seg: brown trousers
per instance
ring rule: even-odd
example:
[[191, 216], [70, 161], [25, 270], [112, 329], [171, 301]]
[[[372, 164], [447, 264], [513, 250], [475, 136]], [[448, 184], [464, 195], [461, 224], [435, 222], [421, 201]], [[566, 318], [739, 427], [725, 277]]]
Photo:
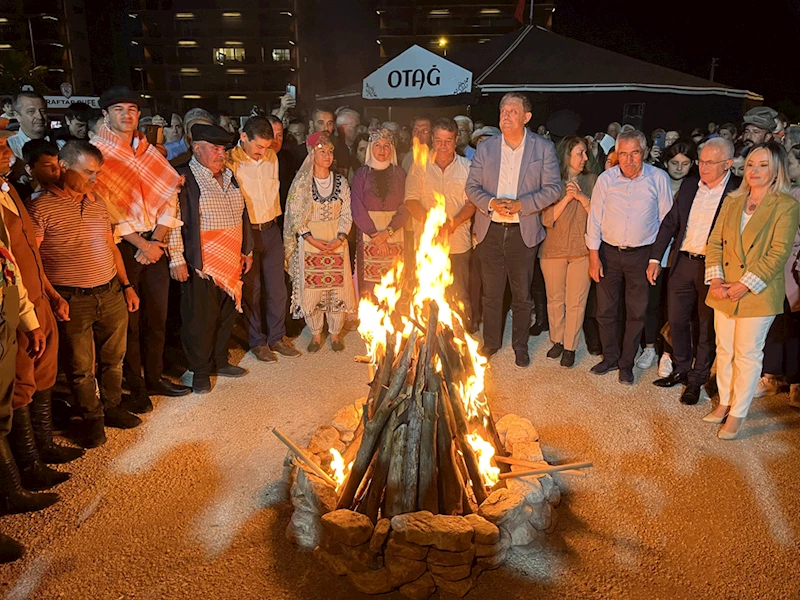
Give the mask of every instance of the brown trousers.
[[15, 382], [12, 405], [15, 410], [31, 403], [34, 392], [46, 390], [55, 385], [58, 368], [58, 329], [56, 320], [48, 301], [46, 297], [40, 297], [35, 303], [36, 313], [41, 327], [46, 339], [45, 351], [41, 358], [34, 360], [29, 353], [29, 341], [26, 335], [18, 328], [17, 333], [17, 345]]
[[550, 338], [553, 343], [562, 343], [566, 350], [575, 351], [580, 337], [591, 280], [588, 274], [588, 256], [572, 258], [539, 258], [547, 294], [547, 306]]

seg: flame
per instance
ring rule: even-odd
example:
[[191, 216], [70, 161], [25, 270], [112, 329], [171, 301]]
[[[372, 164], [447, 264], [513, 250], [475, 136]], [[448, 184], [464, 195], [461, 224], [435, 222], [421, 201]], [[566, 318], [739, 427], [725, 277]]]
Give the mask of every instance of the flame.
[[[426, 327], [427, 304], [435, 300], [439, 309], [438, 321], [457, 333], [455, 341], [459, 350], [470, 357], [472, 372], [463, 381], [455, 383], [463, 401], [466, 417], [473, 423], [485, 423], [491, 416], [484, 391], [487, 360], [478, 354], [479, 342], [465, 331], [461, 316], [448, 301], [446, 291], [453, 281], [449, 256], [450, 246], [448, 236], [440, 234], [448, 219], [445, 196], [434, 192], [434, 204], [428, 212], [416, 253], [415, 285], [408, 306], [403, 306], [404, 264], [400, 259], [373, 289], [373, 297], [362, 298], [359, 304], [359, 332], [367, 347], [367, 354], [375, 366], [385, 354], [387, 338], [398, 354], [402, 340], [410, 334], [415, 325], [408, 317], [396, 317], [397, 309], [410, 315], [415, 322]], [[490, 463], [495, 451], [491, 443], [482, 438], [476, 430], [469, 435], [469, 442], [477, 456], [484, 484], [492, 487], [498, 480], [499, 470]], [[435, 159], [426, 146], [414, 138], [413, 155], [415, 165], [427, 168], [428, 162]], [[331, 466], [344, 472], [343, 463], [334, 461]], [[437, 357], [435, 364], [437, 372], [442, 372], [441, 360]]]
[[336, 449], [331, 448], [329, 452], [331, 453], [332, 459], [330, 466], [332, 471], [332, 476], [336, 484], [336, 489], [338, 492], [341, 487], [353, 465], [352, 460], [346, 468], [343, 457]]
[[486, 485], [492, 486], [498, 482], [500, 470], [491, 464], [491, 460], [495, 453], [494, 447], [476, 433], [472, 433], [467, 436], [467, 440], [472, 447], [478, 459], [479, 470]]

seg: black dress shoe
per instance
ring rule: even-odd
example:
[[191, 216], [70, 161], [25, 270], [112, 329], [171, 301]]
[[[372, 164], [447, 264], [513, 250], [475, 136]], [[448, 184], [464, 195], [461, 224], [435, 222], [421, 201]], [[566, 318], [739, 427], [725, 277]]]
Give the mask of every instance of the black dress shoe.
[[22, 485], [28, 491], [42, 491], [64, 482], [70, 478], [70, 474], [52, 469], [42, 462], [37, 449], [30, 416], [29, 408], [27, 405], [13, 410], [11, 431], [6, 436], [18, 468]]
[[680, 373], [674, 372], [667, 377], [656, 379], [653, 383], [654, 385], [665, 388], [670, 387], [677, 385], [687, 385], [688, 381], [688, 377], [687, 373]]
[[634, 377], [632, 368], [619, 368], [619, 382], [623, 384], [630, 385], [634, 383]]
[[529, 336], [539, 336], [543, 332], [549, 330], [549, 325], [547, 321], [541, 321], [537, 320], [529, 329]]
[[142, 420], [138, 417], [120, 406], [115, 406], [113, 407], [106, 407], [104, 410], [104, 423], [106, 427], [118, 428], [119, 429], [129, 429], [134, 428], [141, 424]]
[[153, 385], [148, 386], [147, 393], [152, 396], [180, 397], [190, 394], [192, 390], [190, 387], [180, 384], [176, 384], [166, 379], [163, 378]]
[[681, 394], [680, 401], [682, 404], [689, 405], [694, 405], [698, 403], [700, 396], [701, 390], [700, 386], [693, 384], [688, 384]]
[[228, 363], [217, 368], [216, 374], [220, 376], [237, 378], [242, 377], [248, 374], [247, 370], [241, 367], [234, 365]]
[[524, 368], [528, 367], [531, 363], [530, 356], [526, 347], [521, 349], [515, 350], [515, 364], [517, 367]]
[[29, 407], [34, 436], [41, 460], [47, 464], [60, 464], [67, 463], [78, 458], [84, 454], [84, 450], [81, 448], [56, 444], [53, 438], [52, 387], [49, 389], [35, 392]]
[[559, 358], [564, 350], [563, 344], [559, 343], [555, 343], [547, 353], [546, 357], [554, 359]]
[[193, 378], [192, 389], [193, 393], [198, 394], [205, 394], [210, 392], [212, 388], [210, 378], [208, 375], [204, 375], [194, 374]]
[[0, 564], [6, 564], [17, 560], [22, 557], [25, 548], [18, 542], [12, 538], [1, 533], [0, 534]]
[[587, 346], [587, 350], [590, 355], [594, 356], [598, 356], [602, 355], [602, 347], [598, 346]]
[[39, 511], [50, 506], [59, 500], [58, 494], [46, 492], [35, 493], [24, 489], [21, 482], [19, 471], [6, 436], [0, 436], [0, 515], [25, 513]]
[[561, 359], [560, 364], [562, 367], [571, 368], [574, 364], [576, 355], [575, 351], [564, 350]]
[[106, 443], [107, 439], [105, 432], [105, 425], [103, 417], [84, 420], [82, 427], [82, 431], [79, 439], [82, 446], [87, 449], [98, 447]]
[[479, 350], [479, 354], [485, 358], [488, 359], [498, 352], [498, 349], [489, 347], [484, 345]]
[[594, 366], [590, 369], [591, 372], [598, 375], [603, 375], [610, 372], [618, 370], [618, 364], [604, 359], [599, 363]]
[[133, 390], [130, 395], [123, 399], [120, 404], [128, 412], [136, 414], [142, 414], [150, 412], [153, 410], [153, 405], [147, 393], [143, 390]]

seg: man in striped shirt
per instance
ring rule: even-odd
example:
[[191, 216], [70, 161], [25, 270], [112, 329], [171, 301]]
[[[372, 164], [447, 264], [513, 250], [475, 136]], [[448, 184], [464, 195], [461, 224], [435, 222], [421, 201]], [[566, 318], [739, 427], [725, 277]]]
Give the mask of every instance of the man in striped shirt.
[[[142, 423], [139, 418], [120, 407], [123, 357], [125, 353], [128, 313], [138, 310], [139, 298], [129, 282], [121, 255], [114, 241], [109, 214], [105, 202], [92, 192], [103, 163], [102, 153], [86, 141], [69, 141], [60, 152], [59, 157], [63, 173], [59, 185], [50, 184], [32, 198], [29, 208], [46, 276], [69, 305], [68, 319], [59, 323], [59, 332], [66, 362], [63, 366], [76, 405], [84, 419], [84, 434], [81, 443], [88, 448], [99, 446], [106, 441], [104, 427], [131, 428]], [[100, 401], [96, 398], [95, 369], [97, 361]]]

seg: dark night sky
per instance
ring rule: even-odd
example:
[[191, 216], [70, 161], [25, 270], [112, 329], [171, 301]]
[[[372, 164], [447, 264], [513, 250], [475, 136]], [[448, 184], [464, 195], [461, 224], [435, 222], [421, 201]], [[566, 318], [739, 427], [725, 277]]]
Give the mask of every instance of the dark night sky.
[[602, 47], [708, 79], [712, 57], [719, 58], [714, 80], [734, 87], [748, 89], [765, 96], [765, 104], [786, 112], [795, 120], [800, 120], [800, 87], [796, 82], [800, 52], [797, 33], [800, 28], [800, 0], [761, 0], [742, 9], [739, 3], [697, 0], [693, 2], [622, 2], [615, 0], [558, 0], [553, 26], [555, 32]]

